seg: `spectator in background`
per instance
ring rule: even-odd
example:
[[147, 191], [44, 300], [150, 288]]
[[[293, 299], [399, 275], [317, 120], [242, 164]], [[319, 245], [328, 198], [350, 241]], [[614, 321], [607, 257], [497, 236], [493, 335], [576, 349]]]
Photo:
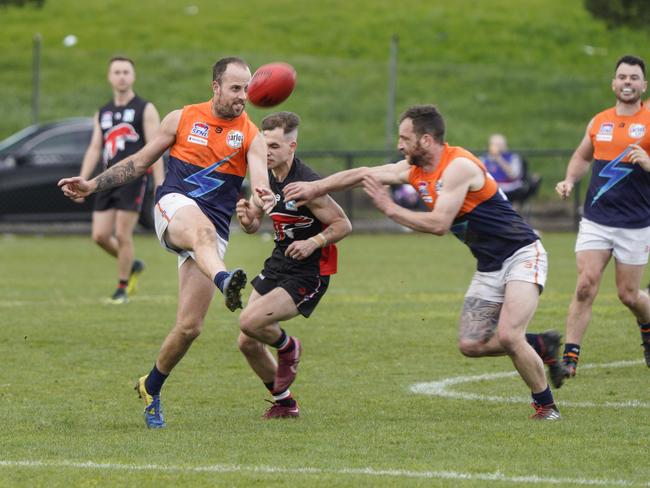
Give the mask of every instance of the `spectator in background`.
[[[109, 61], [108, 80], [113, 92], [112, 99], [95, 113], [92, 138], [83, 158], [79, 176], [86, 180], [90, 178], [101, 159], [104, 170], [142, 149], [146, 143], [153, 139], [160, 126], [159, 113], [153, 104], [137, 96], [134, 91], [135, 75], [134, 61], [126, 57], [116, 56]], [[144, 270], [144, 262], [135, 258], [133, 235], [138, 219], [146, 189], [149, 172], [125, 185], [99, 192], [95, 197], [92, 218], [92, 238], [107, 253], [117, 259], [118, 285], [111, 298], [113, 304], [127, 303], [129, 295], [135, 293], [138, 275]], [[160, 185], [164, 178], [164, 168], [162, 158], [158, 158], [153, 166], [154, 188]], [[78, 198], [77, 203], [83, 202], [85, 198]]]
[[492, 134], [489, 139], [488, 152], [480, 158], [488, 171], [492, 175], [513, 205], [520, 214], [524, 203], [537, 192], [541, 179], [538, 175], [529, 175], [527, 169], [527, 161], [518, 154], [508, 150], [506, 137], [501, 134]]

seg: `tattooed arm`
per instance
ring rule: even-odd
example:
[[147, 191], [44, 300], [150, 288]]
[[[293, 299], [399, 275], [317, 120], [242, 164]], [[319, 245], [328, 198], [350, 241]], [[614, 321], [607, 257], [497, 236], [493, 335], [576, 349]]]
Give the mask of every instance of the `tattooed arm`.
[[109, 168], [90, 181], [80, 176], [59, 180], [58, 185], [66, 196], [73, 199], [85, 197], [93, 193], [126, 184], [144, 174], [148, 167], [158, 160], [166, 150], [174, 144], [176, 137], [176, 132], [180, 120], [181, 110], [176, 110], [167, 115], [162, 122], [159, 130], [154, 138], [150, 141], [139, 151]]

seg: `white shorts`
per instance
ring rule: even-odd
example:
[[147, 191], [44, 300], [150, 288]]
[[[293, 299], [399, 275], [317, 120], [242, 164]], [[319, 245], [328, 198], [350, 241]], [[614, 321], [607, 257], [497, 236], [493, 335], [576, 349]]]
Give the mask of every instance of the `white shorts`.
[[[156, 234], [163, 248], [178, 255], [178, 268], [189, 258], [195, 259], [194, 252], [177, 248], [167, 243], [165, 239], [165, 234], [168, 226], [177, 211], [184, 206], [194, 206], [199, 208], [196, 202], [192, 199], [180, 193], [171, 193], [162, 197], [157, 203], [154, 208], [154, 217]], [[217, 250], [221, 259], [224, 259], [228, 243], [227, 241], [217, 234], [218, 249]]]
[[602, 225], [582, 217], [580, 224], [575, 247], [575, 252], [590, 250], [611, 250], [615, 259], [622, 264], [635, 265], [647, 265], [650, 251], [650, 227], [634, 229], [619, 228]]
[[500, 270], [489, 272], [475, 272], [470, 285], [466, 293], [465, 298], [471, 297], [478, 298], [488, 301], [498, 303], [504, 303], [506, 283], [513, 281], [522, 281], [536, 284], [542, 291], [547, 278], [548, 265], [547, 254], [541, 242], [538, 240], [518, 250], [504, 262]]

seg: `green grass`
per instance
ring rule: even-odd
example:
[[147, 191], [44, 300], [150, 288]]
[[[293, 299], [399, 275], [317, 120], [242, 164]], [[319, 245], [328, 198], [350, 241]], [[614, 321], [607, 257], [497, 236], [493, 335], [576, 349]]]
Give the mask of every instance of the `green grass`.
[[[215, 299], [202, 335], [170, 377], [162, 395], [169, 427], [162, 431], [147, 431], [142, 423], [140, 402], [131, 388], [136, 378], [150, 368], [175, 316], [177, 285], [175, 260], [149, 236], [137, 236], [138, 253], [149, 265], [141, 280], [141, 291], [127, 306], [109, 306], [103, 302], [112, 292], [115, 264], [85, 237], [5, 237], [0, 240], [0, 297], [0, 426], [0, 486], [369, 486], [528, 486], [556, 486], [549, 479], [624, 480], [631, 486], [647, 486], [650, 470], [646, 461], [647, 415], [650, 398], [637, 329], [631, 316], [617, 300], [611, 268], [605, 276], [583, 352], [582, 366], [625, 360], [637, 361], [629, 367], [583, 368], [577, 378], [555, 393], [565, 419], [559, 423], [530, 423], [526, 387], [516, 376], [455, 385], [452, 391], [504, 397], [522, 397], [518, 403], [469, 401], [410, 393], [410, 385], [459, 376], [513, 371], [507, 358], [466, 359], [456, 350], [456, 324], [463, 297], [473, 271], [473, 260], [455, 239], [406, 234], [402, 235], [354, 235], [340, 244], [340, 271], [312, 319], [286, 322], [287, 331], [302, 338], [305, 352], [294, 390], [303, 412], [297, 421], [261, 422], [267, 394], [236, 349], [237, 320]], [[575, 280], [572, 234], [548, 234], [543, 237], [551, 259], [549, 282], [530, 330], [562, 328]], [[235, 234], [226, 261], [256, 273], [272, 246], [258, 237]], [[642, 408], [606, 407], [605, 402], [643, 401]], [[498, 472], [502, 478], [489, 482], [484, 478]], [[22, 467], [6, 461], [40, 463]], [[575, 405], [582, 401], [599, 404], [591, 407]], [[453, 473], [470, 475], [458, 480]]]
[[[515, 3], [509, 0], [449, 0], [433, 2], [380, 0], [301, 2], [296, 0], [223, 2], [196, 0], [189, 2], [145, 0], [131, 2], [90, 0], [81, 6], [73, 0], [46, 0], [44, 8], [10, 8], [0, 10], [3, 28], [0, 32], [0, 98], [3, 104], [0, 137], [5, 136], [30, 122], [32, 36], [39, 31], [43, 36], [42, 71], [42, 116], [44, 120], [73, 115], [91, 115], [110, 94], [105, 80], [106, 60], [115, 53], [127, 53], [136, 60], [138, 71], [137, 91], [156, 103], [161, 113], [209, 98], [210, 66], [219, 57], [230, 54], [243, 55], [253, 67], [275, 60], [284, 60], [296, 65], [299, 83], [293, 96], [280, 108], [298, 111], [303, 116], [302, 147], [312, 149], [384, 149], [389, 44], [393, 33], [399, 36], [398, 113], [411, 104], [436, 102], [447, 117], [449, 142], [475, 148], [483, 147], [490, 132], [504, 131], [516, 148], [575, 148], [591, 115], [614, 103], [609, 85], [615, 59], [630, 51], [648, 57], [648, 32], [626, 29], [611, 31], [587, 13], [581, 0], [523, 0]], [[76, 34], [80, 43], [69, 49], [61, 42], [67, 34]], [[250, 112], [258, 122], [268, 111], [251, 108]], [[198, 6], [198, 15], [188, 15], [188, 5]]]
[[[394, 33], [399, 37], [397, 113], [416, 103], [437, 103], [448, 122], [448, 142], [476, 150], [484, 149], [489, 133], [506, 133], [512, 147], [523, 149], [573, 149], [582, 137], [589, 118], [613, 103], [610, 82], [616, 58], [627, 52], [649, 57], [649, 32], [624, 28], [611, 31], [585, 11], [582, 0], [487, 0], [403, 1], [398, 4], [388, 0], [263, 1], [217, 2], [209, 0], [186, 2], [143, 0], [137, 2], [101, 1], [46, 0], [44, 8], [0, 8], [0, 51], [1, 138], [31, 123], [32, 38], [37, 31], [43, 35], [41, 120], [91, 115], [111, 96], [106, 80], [106, 61], [116, 53], [128, 54], [137, 61], [137, 92], [154, 102], [163, 115], [174, 109], [210, 98], [211, 63], [225, 55], [241, 55], [254, 67], [279, 59], [292, 63], [298, 71], [298, 84], [292, 97], [278, 108], [296, 111], [303, 117], [299, 150], [384, 150], [385, 144], [389, 44]], [[532, 170], [544, 176], [540, 198], [553, 201], [555, 183], [563, 178], [568, 157], [530, 157]], [[323, 175], [342, 169], [342, 159], [324, 158], [311, 161]], [[258, 124], [269, 111], [248, 106], [249, 113]], [[80, 39], [76, 47], [64, 47], [61, 40], [70, 33]], [[356, 165], [381, 162], [376, 159], [355, 161]], [[190, 4], [199, 8], [196, 15], [187, 14]]]

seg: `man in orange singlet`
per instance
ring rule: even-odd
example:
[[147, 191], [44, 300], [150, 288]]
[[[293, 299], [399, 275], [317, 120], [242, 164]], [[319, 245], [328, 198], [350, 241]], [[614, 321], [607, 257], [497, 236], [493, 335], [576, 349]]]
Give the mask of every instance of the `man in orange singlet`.
[[584, 205], [584, 210], [575, 247], [578, 274], [576, 289], [569, 308], [566, 323], [566, 341], [563, 360], [567, 377], [575, 377], [582, 341], [591, 317], [593, 301], [597, 295], [603, 272], [613, 255], [615, 263], [616, 284], [619, 299], [634, 315], [640, 330], [646, 365], [650, 368], [650, 299], [647, 292], [640, 289], [642, 276], [647, 263], [650, 245], [650, 112], [640, 99], [647, 88], [643, 59], [633, 56], [624, 56], [617, 61], [612, 87], [617, 105], [596, 115], [588, 124], [585, 135], [569, 161], [565, 179], [556, 185], [556, 191], [564, 199], [569, 197], [575, 183], [581, 179], [591, 167], [591, 177]]
[[[433, 105], [410, 107], [400, 118], [398, 149], [406, 158], [398, 163], [374, 167], [363, 167], [340, 172], [318, 181], [292, 183], [285, 188], [285, 200], [295, 199], [298, 205], [331, 191], [362, 185], [377, 207], [397, 223], [417, 231], [440, 235], [452, 232], [468, 246], [477, 260], [477, 271], [466, 294], [459, 326], [459, 348], [464, 355], [471, 357], [508, 355], [532, 393], [535, 420], [558, 420], [560, 416], [544, 373], [543, 359], [550, 365], [552, 378], [558, 374], [557, 354], [559, 347], [558, 333], [526, 334], [526, 329], [535, 312], [546, 279], [547, 265], [546, 253], [538, 237], [530, 227], [516, 212], [478, 158], [463, 148], [450, 146], [444, 142], [445, 126], [442, 116]], [[383, 185], [410, 183], [417, 191], [431, 212], [415, 212], [395, 204]]]
[[155, 212], [156, 232], [163, 247], [178, 255], [179, 299], [176, 324], [163, 343], [156, 362], [150, 373], [140, 378], [135, 388], [145, 403], [144, 418], [148, 428], [160, 428], [165, 425], [160, 402], [160, 391], [165, 380], [199, 335], [216, 287], [224, 294], [227, 308], [233, 311], [241, 307], [241, 291], [247, 279], [242, 269], [228, 271], [223, 261], [228, 240], [230, 220], [234, 212], [241, 185], [248, 169], [252, 188], [251, 205], [268, 212], [276, 202], [269, 188], [266, 164], [266, 145], [263, 137], [244, 111], [251, 74], [244, 60], [234, 57], [220, 59], [213, 67], [212, 98], [209, 102], [192, 105], [170, 112], [163, 120], [158, 134], [138, 152], [111, 167], [90, 181], [80, 177], [62, 179], [58, 184], [69, 198], [85, 197], [92, 193], [125, 184], [143, 174], [167, 149], [171, 148], [167, 174], [164, 183], [157, 191]]

